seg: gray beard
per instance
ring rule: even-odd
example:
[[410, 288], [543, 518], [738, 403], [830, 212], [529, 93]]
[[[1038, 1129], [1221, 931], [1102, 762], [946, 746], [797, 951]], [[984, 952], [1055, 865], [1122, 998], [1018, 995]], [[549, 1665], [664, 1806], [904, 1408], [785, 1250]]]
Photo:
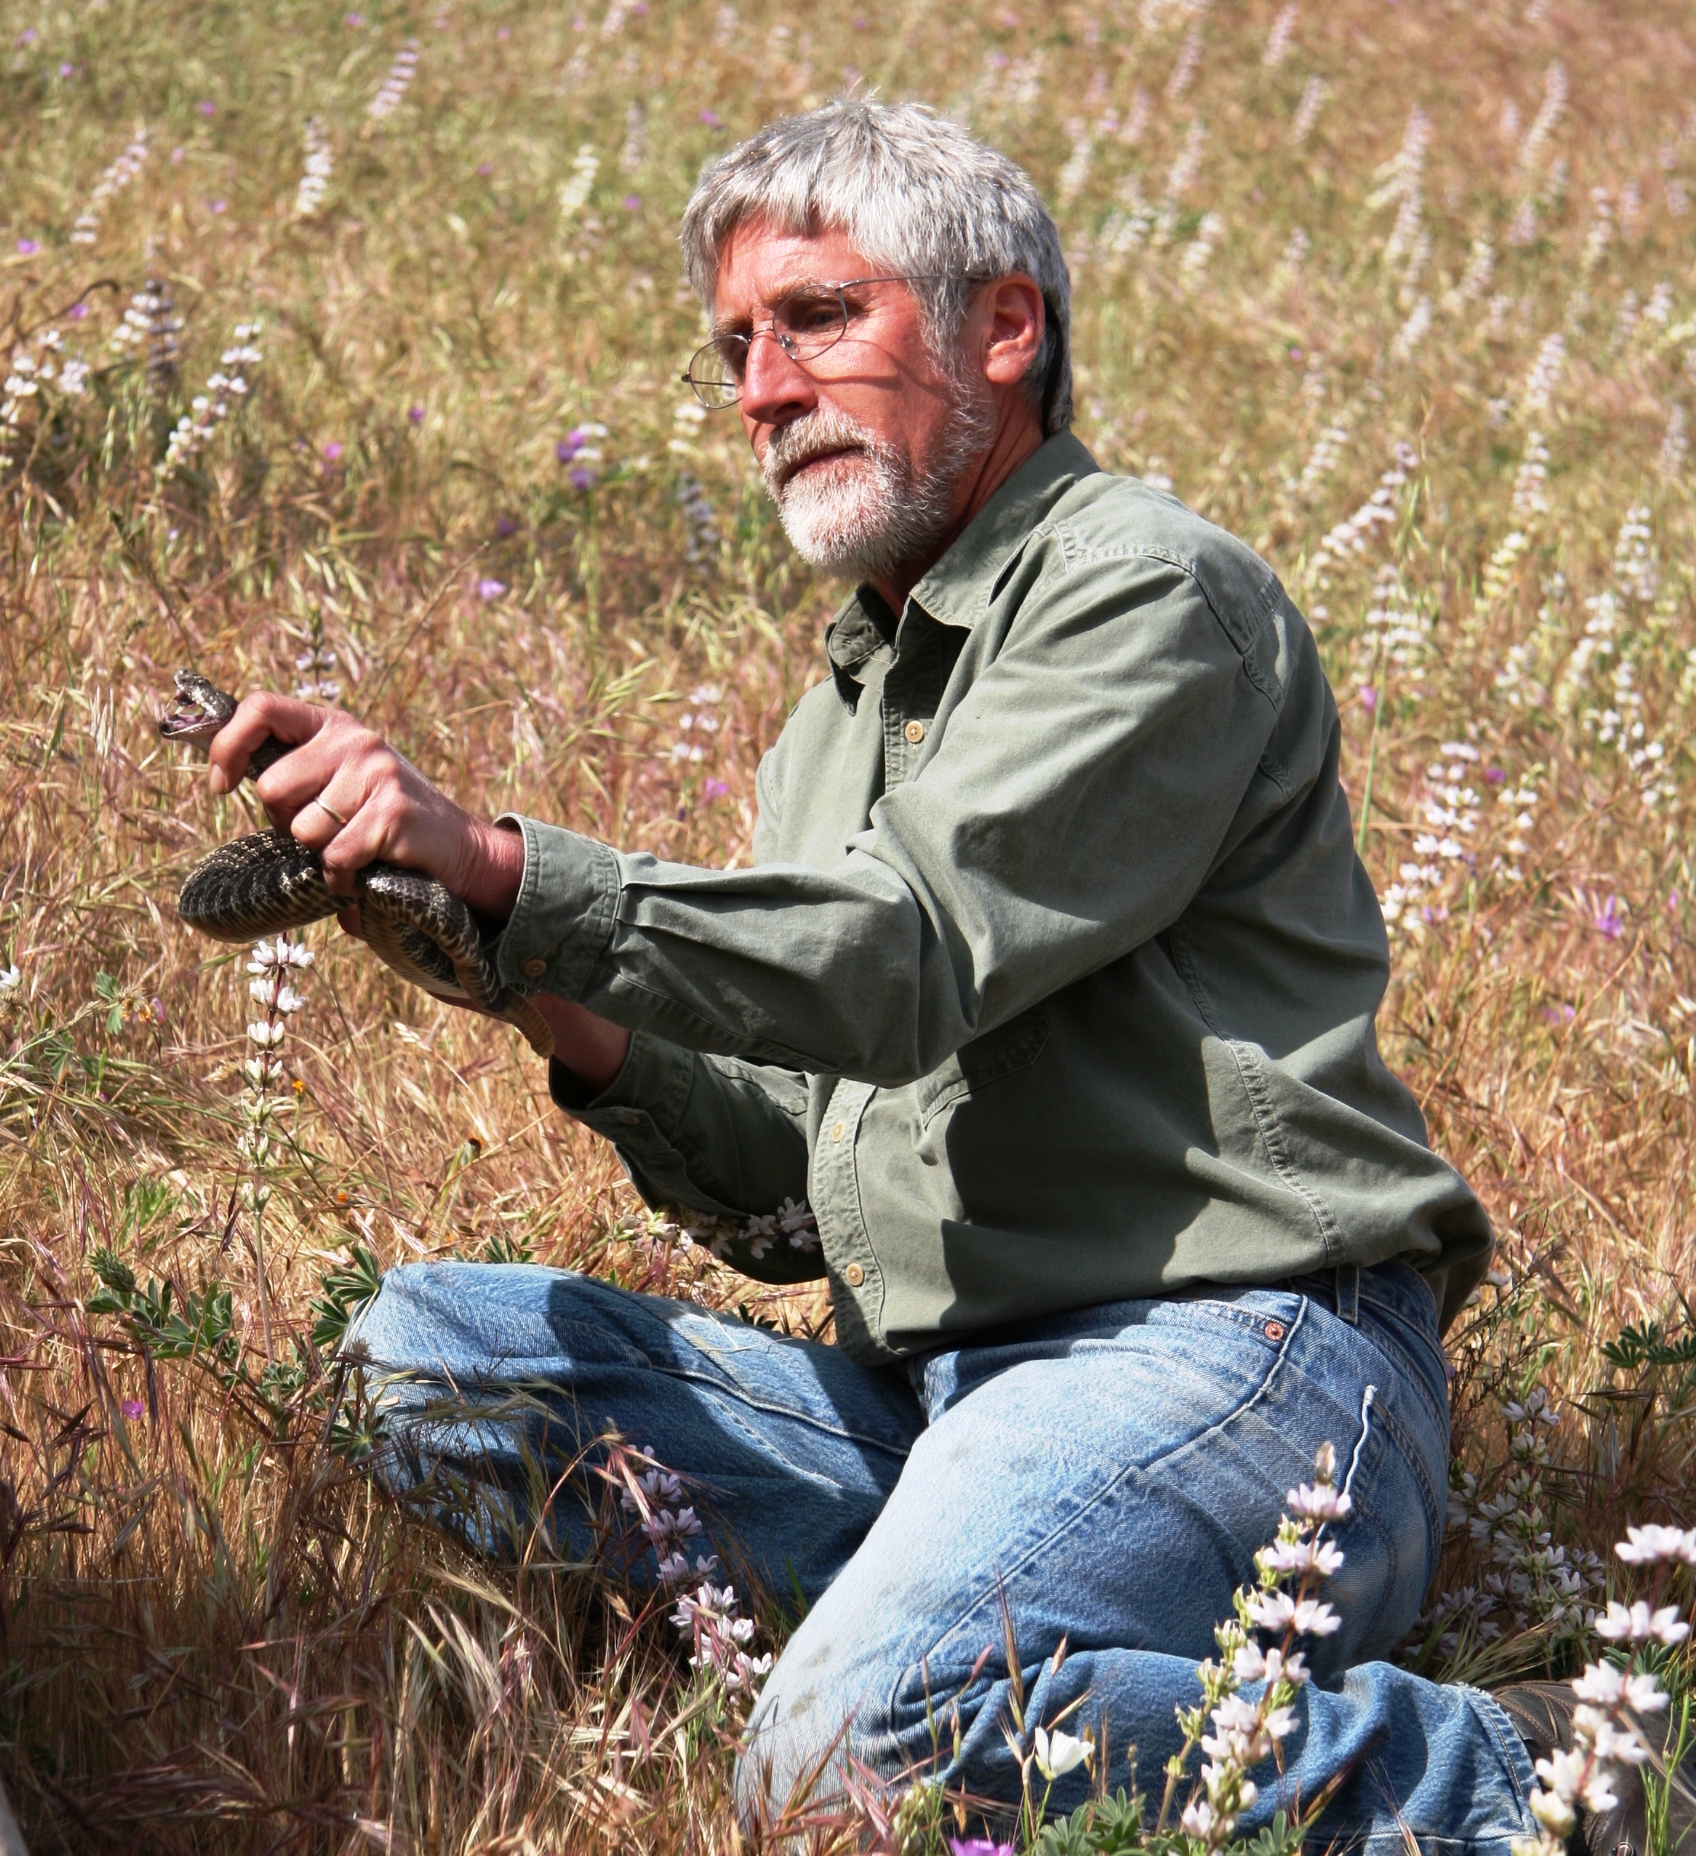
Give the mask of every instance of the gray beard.
[[[961, 388], [940, 454], [922, 472], [913, 458], [838, 411], [823, 406], [773, 433], [763, 464], [764, 478], [792, 545], [810, 566], [859, 581], [894, 578], [905, 565], [929, 558], [949, 528], [953, 495], [990, 440], [993, 416], [988, 395], [975, 396]], [[811, 474], [812, 481], [782, 483], [784, 475], [801, 461], [831, 451], [851, 453]]]

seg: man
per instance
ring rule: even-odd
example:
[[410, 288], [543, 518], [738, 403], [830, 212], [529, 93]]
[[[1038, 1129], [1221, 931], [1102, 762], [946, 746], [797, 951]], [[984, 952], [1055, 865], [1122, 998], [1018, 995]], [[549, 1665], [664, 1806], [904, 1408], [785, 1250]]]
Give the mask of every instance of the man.
[[[1439, 1333], [1483, 1273], [1492, 1239], [1474, 1195], [1429, 1148], [1417, 1104], [1380, 1063], [1373, 1021], [1387, 978], [1386, 937], [1338, 783], [1339, 719], [1304, 622], [1265, 563], [1166, 495], [1101, 472], [1069, 431], [1068, 282], [1055, 229], [1022, 170], [924, 109], [845, 100], [771, 126], [707, 170], [684, 219], [685, 262], [714, 327], [689, 376], [709, 406], [735, 406], [797, 552], [857, 586], [826, 632], [828, 667], [761, 766], [754, 867], [718, 872], [656, 862], [529, 819], [472, 819], [350, 718], [272, 696], [251, 697], [214, 746], [214, 783], [227, 787], [266, 731], [302, 744], [259, 781], [261, 798], [342, 884], [375, 856], [423, 868], [499, 920], [502, 975], [534, 996], [555, 1030], [554, 1099], [613, 1142], [646, 1200], [740, 1223], [808, 1199], [819, 1245], [741, 1245], [734, 1261], [770, 1281], [829, 1275], [838, 1346], [822, 1346], [554, 1270], [448, 1265], [394, 1269], [356, 1329], [404, 1447], [392, 1474], [478, 1471], [521, 1507], [527, 1473], [614, 1428], [687, 1476], [719, 1518], [713, 1541], [810, 1605], [761, 1694], [737, 1781], [750, 1820], [839, 1777], [841, 1749], [890, 1781], [933, 1760], [947, 1783], [1001, 1801], [1018, 1795], [1006, 1638], [1015, 1642], [1027, 1722], [1094, 1724], [1118, 1785], [1130, 1742], [1154, 1784], [1222, 1615], [1322, 1444], [1334, 1443], [1352, 1509], [1337, 1527], [1339, 1631], [1308, 1646], [1317, 1681], [1245, 1827], [1337, 1785], [1322, 1832], [1403, 1848], [1406, 1834], [1495, 1850], [1531, 1830], [1527, 1751], [1493, 1699], [1415, 1679], [1384, 1660], [1413, 1623], [1442, 1536], [1449, 1427]], [[550, 1515], [566, 1542], [587, 1542], [588, 1507], [564, 1489]], [[445, 1392], [486, 1415], [407, 1426]]]

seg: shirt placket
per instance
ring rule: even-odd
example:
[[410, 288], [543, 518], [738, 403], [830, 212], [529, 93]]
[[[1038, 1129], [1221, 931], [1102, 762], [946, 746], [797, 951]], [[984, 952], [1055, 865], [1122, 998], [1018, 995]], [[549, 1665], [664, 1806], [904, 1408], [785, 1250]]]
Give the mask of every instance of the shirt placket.
[[849, 1329], [857, 1326], [866, 1337], [881, 1343], [884, 1276], [865, 1225], [861, 1206], [856, 1159], [860, 1125], [876, 1086], [844, 1079], [833, 1088], [811, 1160], [809, 1196], [816, 1218], [837, 1317], [838, 1339], [846, 1338]]

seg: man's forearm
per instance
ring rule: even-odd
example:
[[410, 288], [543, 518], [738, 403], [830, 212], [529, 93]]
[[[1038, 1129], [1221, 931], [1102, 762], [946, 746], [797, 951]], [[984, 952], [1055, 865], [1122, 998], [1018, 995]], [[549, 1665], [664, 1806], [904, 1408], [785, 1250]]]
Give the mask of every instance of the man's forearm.
[[555, 1057], [596, 1095], [611, 1085], [624, 1066], [632, 1035], [627, 1029], [597, 1015], [582, 1006], [548, 994], [538, 994], [531, 1000], [546, 1020], [555, 1038]]

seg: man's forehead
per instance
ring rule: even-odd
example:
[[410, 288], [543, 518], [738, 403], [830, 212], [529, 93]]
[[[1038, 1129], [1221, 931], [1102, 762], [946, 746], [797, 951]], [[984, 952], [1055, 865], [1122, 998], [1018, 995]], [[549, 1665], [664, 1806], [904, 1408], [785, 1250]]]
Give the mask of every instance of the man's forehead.
[[832, 226], [808, 233], [779, 229], [760, 218], [736, 225], [722, 242], [715, 284], [715, 316], [721, 320], [744, 313], [756, 306], [766, 306], [795, 290], [810, 284], [839, 282], [871, 274], [875, 269], [846, 232]]

